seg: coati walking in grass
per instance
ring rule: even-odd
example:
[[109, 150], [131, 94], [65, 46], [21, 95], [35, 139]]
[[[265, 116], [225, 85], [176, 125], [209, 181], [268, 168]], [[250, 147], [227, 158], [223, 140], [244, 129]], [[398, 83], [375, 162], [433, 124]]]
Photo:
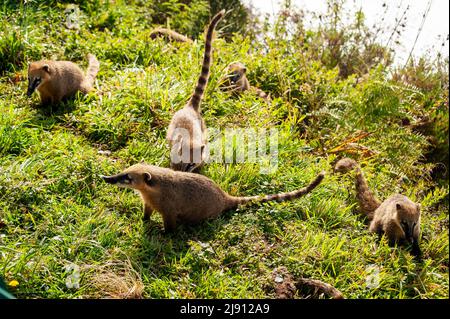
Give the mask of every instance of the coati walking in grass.
[[163, 37], [171, 41], [182, 42], [189, 43], [193, 43], [193, 41], [189, 38], [172, 30], [160, 27], [157, 27], [151, 31], [150, 36], [151, 39], [154, 39], [158, 37]]
[[344, 173], [354, 169], [356, 170], [356, 187], [357, 197], [361, 210], [367, 217], [370, 223], [369, 230], [376, 233], [386, 235], [391, 245], [395, 243], [407, 243], [412, 244], [412, 253], [417, 256], [421, 254], [419, 245], [420, 225], [420, 205], [413, 202], [404, 195], [394, 194], [381, 203], [373, 194], [370, 190], [366, 181], [357, 162], [349, 158], [343, 158], [336, 163], [334, 171]]
[[250, 91], [255, 93], [259, 97], [270, 103], [271, 99], [269, 95], [257, 87], [251, 86], [246, 76], [247, 69], [244, 64], [238, 62], [234, 62], [227, 65], [227, 70], [228, 74], [223, 78], [221, 86], [223, 90], [239, 93], [246, 91]]
[[41, 98], [42, 105], [52, 104], [56, 104], [60, 102], [64, 99], [73, 96], [78, 90], [85, 94], [89, 92], [93, 87], [94, 81], [99, 69], [99, 63], [94, 55], [88, 54], [88, 58], [89, 64], [85, 75], [78, 65], [69, 61], [58, 61], [44, 60], [33, 62], [28, 66], [28, 86], [27, 95], [31, 96], [36, 89], [39, 93]]
[[212, 44], [212, 38], [214, 29], [225, 13], [224, 9], [212, 18], [206, 34], [204, 57], [200, 76], [194, 92], [186, 105], [180, 110], [175, 113], [169, 125], [167, 133], [167, 138], [171, 152], [171, 168], [176, 170], [192, 172], [200, 168], [206, 159], [206, 155], [205, 148], [207, 143], [206, 126], [204, 121], [200, 113], [200, 105], [209, 77], [211, 62]]
[[324, 177], [325, 173], [321, 173], [306, 187], [292, 192], [263, 196], [235, 197], [228, 194], [221, 189], [210, 179], [202, 175], [174, 170], [141, 163], [130, 167], [123, 172], [113, 176], [102, 176], [105, 182], [119, 186], [137, 190], [140, 194], [144, 204], [144, 218], [148, 220], [153, 210], [161, 212], [164, 223], [164, 230], [169, 231], [174, 229], [177, 223], [196, 223], [203, 220], [219, 216], [222, 212], [234, 209], [241, 205], [253, 202], [281, 201], [292, 200], [307, 194], [320, 184]]

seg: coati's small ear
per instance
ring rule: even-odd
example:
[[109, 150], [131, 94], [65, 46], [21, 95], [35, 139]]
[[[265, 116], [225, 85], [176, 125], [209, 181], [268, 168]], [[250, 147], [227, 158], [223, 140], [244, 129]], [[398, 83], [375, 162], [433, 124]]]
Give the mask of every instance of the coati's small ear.
[[140, 161], [141, 165], [143, 163], [145, 163], [145, 161], [143, 157]]
[[396, 209], [398, 210], [402, 209], [402, 205], [399, 203], [396, 204]]
[[242, 69], [244, 74], [245, 73], [247, 72], [247, 68], [244, 66]]
[[421, 205], [422, 204], [418, 203], [416, 205], [418, 211], [422, 210], [421, 209]]
[[146, 172], [143, 174], [144, 180], [144, 182], [148, 185], [150, 185], [152, 176], [151, 175], [150, 173]]
[[45, 72], [50, 73], [50, 68], [48, 64], [44, 64], [42, 67], [42, 68]]

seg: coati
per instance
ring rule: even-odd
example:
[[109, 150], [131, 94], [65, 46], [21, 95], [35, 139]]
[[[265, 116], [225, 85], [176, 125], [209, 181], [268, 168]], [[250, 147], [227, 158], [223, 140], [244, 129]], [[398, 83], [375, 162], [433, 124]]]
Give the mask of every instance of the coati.
[[239, 93], [249, 90], [253, 92], [259, 97], [270, 103], [271, 99], [269, 95], [257, 87], [251, 86], [246, 76], [247, 69], [243, 63], [237, 62], [231, 62], [227, 67], [227, 75], [222, 79], [221, 88], [228, 91]]
[[361, 211], [366, 215], [369, 221], [369, 230], [380, 235], [385, 233], [391, 246], [395, 243], [407, 243], [412, 244], [412, 253], [417, 256], [421, 254], [419, 246], [420, 224], [420, 205], [413, 202], [405, 196], [400, 194], [394, 194], [381, 203], [373, 194], [370, 190], [367, 183], [357, 162], [349, 158], [343, 158], [336, 163], [335, 168], [335, 172], [344, 173], [354, 169], [356, 170], [356, 187], [357, 197]]
[[222, 212], [234, 209], [241, 205], [254, 202], [283, 201], [295, 199], [307, 194], [320, 184], [324, 177], [325, 173], [320, 173], [308, 186], [292, 192], [263, 196], [235, 197], [228, 194], [216, 185], [211, 179], [199, 174], [176, 171], [142, 163], [131, 166], [121, 173], [113, 176], [101, 176], [106, 183], [137, 190], [140, 194], [144, 204], [144, 219], [148, 219], [154, 209], [162, 214], [165, 231], [172, 231], [178, 222], [183, 223], [196, 223], [202, 220], [219, 216]]
[[169, 125], [167, 133], [167, 139], [171, 152], [171, 168], [176, 170], [193, 172], [200, 168], [206, 159], [206, 155], [205, 148], [207, 143], [206, 130], [206, 125], [200, 113], [200, 103], [208, 81], [211, 63], [212, 41], [213, 31], [223, 16], [226, 10], [222, 10], [213, 17], [206, 33], [205, 48], [202, 67], [200, 76], [194, 92], [186, 105], [180, 110], [175, 113]]
[[36, 89], [39, 92], [42, 105], [51, 104], [56, 104], [60, 102], [64, 99], [73, 96], [78, 90], [85, 94], [89, 92], [93, 86], [95, 78], [99, 70], [99, 62], [93, 54], [87, 54], [89, 64], [85, 75], [78, 65], [69, 61], [59, 61], [43, 60], [30, 63], [28, 67], [28, 87], [27, 94], [29, 98]]
[[172, 30], [167, 29], [165, 28], [158, 27], [151, 31], [150, 36], [151, 39], [154, 39], [158, 37], [163, 37], [171, 41], [193, 43], [193, 41], [189, 38]]

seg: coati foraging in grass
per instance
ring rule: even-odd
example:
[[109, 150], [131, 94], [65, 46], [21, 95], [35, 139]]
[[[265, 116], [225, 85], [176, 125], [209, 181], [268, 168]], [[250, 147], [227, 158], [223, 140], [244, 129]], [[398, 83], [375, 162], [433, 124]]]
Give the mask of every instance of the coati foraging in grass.
[[223, 212], [234, 209], [241, 205], [253, 202], [284, 201], [298, 198], [312, 191], [323, 180], [325, 173], [321, 173], [306, 187], [292, 192], [263, 196], [235, 197], [228, 194], [221, 189], [210, 179], [202, 175], [174, 170], [141, 163], [130, 167], [123, 172], [113, 176], [102, 176], [105, 182], [122, 187], [131, 188], [139, 191], [144, 204], [144, 218], [148, 220], [153, 210], [161, 212], [164, 223], [164, 230], [169, 231], [174, 229], [177, 223], [196, 223], [202, 220], [219, 216]]
[[99, 70], [99, 63], [94, 55], [88, 53], [88, 57], [89, 64], [85, 75], [78, 65], [69, 61], [58, 61], [44, 60], [33, 62], [28, 66], [28, 86], [27, 95], [30, 97], [35, 90], [39, 91], [42, 105], [51, 104], [56, 104], [80, 91], [85, 94], [89, 92], [93, 86], [95, 78]]
[[206, 36], [203, 63], [200, 76], [194, 92], [186, 105], [180, 110], [175, 113], [169, 125], [167, 133], [167, 138], [171, 152], [171, 168], [176, 170], [192, 172], [198, 169], [204, 163], [206, 154], [205, 149], [207, 143], [206, 130], [206, 125], [200, 113], [200, 104], [208, 81], [211, 63], [212, 44], [212, 38], [214, 29], [225, 13], [224, 9], [213, 17], [208, 28]]
[[404, 195], [394, 194], [381, 203], [373, 194], [370, 190], [366, 181], [357, 162], [349, 158], [343, 158], [336, 163], [335, 168], [335, 172], [344, 173], [356, 168], [356, 187], [357, 197], [361, 210], [367, 217], [370, 223], [369, 230], [376, 233], [386, 235], [391, 245], [395, 243], [408, 243], [412, 244], [412, 253], [417, 256], [421, 254], [418, 241], [420, 233], [420, 205], [413, 202]]
[[172, 30], [171, 30], [164, 28], [158, 27], [151, 31], [150, 36], [151, 39], [154, 39], [158, 37], [163, 37], [171, 41], [182, 42], [193, 43], [193, 41], [189, 38]]
[[240, 93], [249, 90], [253, 92], [259, 97], [270, 103], [270, 96], [260, 89], [250, 85], [250, 84], [246, 76], [247, 69], [243, 63], [237, 62], [232, 62], [227, 67], [227, 74], [222, 81], [222, 90], [228, 90], [232, 92]]

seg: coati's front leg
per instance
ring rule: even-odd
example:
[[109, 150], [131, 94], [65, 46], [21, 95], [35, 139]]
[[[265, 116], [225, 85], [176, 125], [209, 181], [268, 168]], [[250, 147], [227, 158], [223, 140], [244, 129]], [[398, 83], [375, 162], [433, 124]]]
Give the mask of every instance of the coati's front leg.
[[150, 218], [153, 212], [153, 210], [151, 206], [147, 204], [144, 204], [144, 213], [143, 220], [146, 221], [150, 220]]
[[175, 230], [176, 224], [176, 218], [175, 214], [170, 214], [172, 213], [167, 214], [167, 213], [162, 215], [164, 224], [164, 228], [165, 232], [171, 232]]
[[404, 239], [405, 241], [405, 234], [403, 230], [393, 221], [388, 221], [384, 228], [384, 232], [389, 240], [389, 246], [394, 246], [397, 242], [397, 244], [401, 244]]
[[52, 96], [43, 92], [40, 92], [41, 104], [41, 106], [48, 106], [52, 104], [53, 104], [53, 100]]

